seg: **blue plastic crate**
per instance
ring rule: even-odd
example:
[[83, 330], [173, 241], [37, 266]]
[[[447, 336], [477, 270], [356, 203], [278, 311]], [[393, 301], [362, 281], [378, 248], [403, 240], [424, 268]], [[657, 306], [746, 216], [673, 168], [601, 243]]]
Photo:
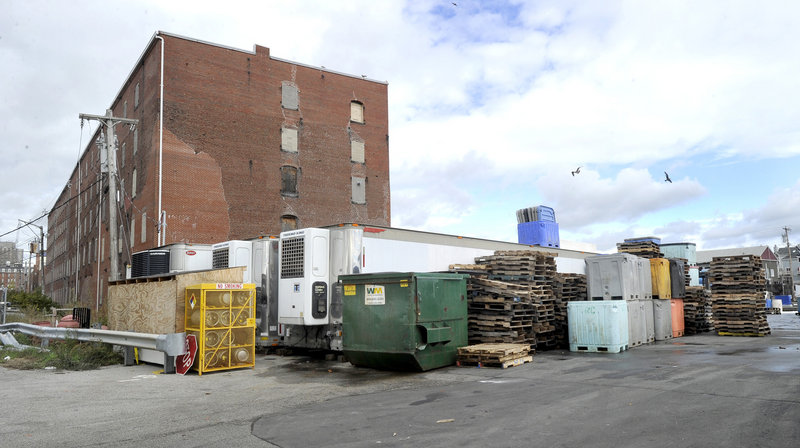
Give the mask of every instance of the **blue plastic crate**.
[[558, 223], [545, 221], [532, 221], [518, 224], [518, 241], [520, 244], [535, 245], [546, 247], [560, 247], [559, 228]]
[[791, 295], [776, 295], [773, 300], [778, 300], [785, 306], [791, 305]]

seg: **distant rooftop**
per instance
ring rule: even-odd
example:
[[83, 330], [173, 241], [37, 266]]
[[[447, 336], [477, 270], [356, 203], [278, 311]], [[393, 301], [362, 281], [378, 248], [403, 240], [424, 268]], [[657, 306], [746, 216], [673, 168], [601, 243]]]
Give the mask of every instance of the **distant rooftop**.
[[768, 260], [776, 260], [775, 256], [769, 246], [755, 246], [749, 247], [724, 249], [696, 251], [697, 263], [710, 263], [714, 257], [720, 257], [746, 255], [758, 256]]

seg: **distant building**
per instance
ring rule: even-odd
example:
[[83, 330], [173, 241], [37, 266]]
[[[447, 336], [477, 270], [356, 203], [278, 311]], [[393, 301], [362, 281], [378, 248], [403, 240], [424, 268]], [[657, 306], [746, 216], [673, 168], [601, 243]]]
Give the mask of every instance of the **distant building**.
[[[791, 266], [787, 255], [790, 251], [785, 247], [776, 247], [776, 254], [778, 259], [778, 263], [780, 275], [784, 283], [789, 284], [789, 273], [791, 272], [796, 291], [800, 288], [800, 245], [791, 246]], [[788, 288], [784, 293], [789, 294]]]
[[779, 282], [778, 260], [774, 252], [767, 246], [754, 246], [750, 247], [710, 250], [700, 251], [696, 251], [697, 262], [700, 272], [700, 278], [703, 285], [708, 286], [707, 277], [708, 272], [711, 262], [714, 257], [726, 257], [746, 255], [757, 256], [761, 258], [764, 268], [764, 275], [769, 287], [773, 283]]
[[[106, 292], [111, 256], [119, 258], [117, 278], [122, 278], [133, 253], [177, 242], [211, 243], [276, 234], [290, 229], [346, 222], [390, 226], [389, 152], [387, 83], [271, 57], [269, 49], [256, 45], [254, 51], [245, 51], [160, 32], [152, 38], [110, 107], [114, 116], [140, 120], [137, 126], [116, 125], [119, 203], [110, 209], [118, 215], [118, 247], [109, 246], [107, 176], [102, 170], [106, 156], [97, 143], [101, 133], [94, 134], [49, 215], [46, 284], [45, 293], [61, 303], [74, 301], [100, 306]], [[105, 111], [79, 111], [102, 116]]]

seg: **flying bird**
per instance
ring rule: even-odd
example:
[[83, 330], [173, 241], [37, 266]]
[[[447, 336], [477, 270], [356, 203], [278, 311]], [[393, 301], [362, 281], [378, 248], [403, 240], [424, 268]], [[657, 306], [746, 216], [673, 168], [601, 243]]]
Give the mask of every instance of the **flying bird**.
[[451, 1], [452, 5], [457, 6], [458, 6], [456, 2], [452, 2]]
[[571, 172], [572, 176], [575, 176], [575, 174], [579, 174], [580, 172], [581, 167], [579, 166], [576, 170]]
[[672, 182], [672, 181], [669, 176], [667, 172], [666, 171], [664, 172], [665, 176], [665, 182], [673, 183]]

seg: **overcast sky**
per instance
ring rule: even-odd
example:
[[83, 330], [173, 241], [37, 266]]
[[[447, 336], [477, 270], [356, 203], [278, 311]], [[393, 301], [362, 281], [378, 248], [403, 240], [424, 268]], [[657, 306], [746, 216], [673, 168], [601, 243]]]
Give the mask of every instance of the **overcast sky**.
[[[373, 1], [79, 1], [1, 0], [0, 15], [0, 235], [16, 228], [19, 219], [35, 219], [50, 210], [96, 126], [81, 128], [78, 113], [104, 114], [156, 30], [247, 50], [258, 44], [270, 48], [272, 56], [389, 82], [392, 226], [516, 242], [516, 209], [543, 204], [555, 208], [563, 239], [593, 243], [602, 251], [610, 251], [626, 237], [656, 235], [666, 242], [694, 242], [702, 249], [781, 244], [782, 226], [794, 227], [793, 242], [800, 241], [800, 1], [671, 1], [667, 2], [557, 1]], [[30, 242], [35, 232], [28, 230], [0, 237], [4, 241]], [[674, 183], [664, 182], [666, 170]]]

